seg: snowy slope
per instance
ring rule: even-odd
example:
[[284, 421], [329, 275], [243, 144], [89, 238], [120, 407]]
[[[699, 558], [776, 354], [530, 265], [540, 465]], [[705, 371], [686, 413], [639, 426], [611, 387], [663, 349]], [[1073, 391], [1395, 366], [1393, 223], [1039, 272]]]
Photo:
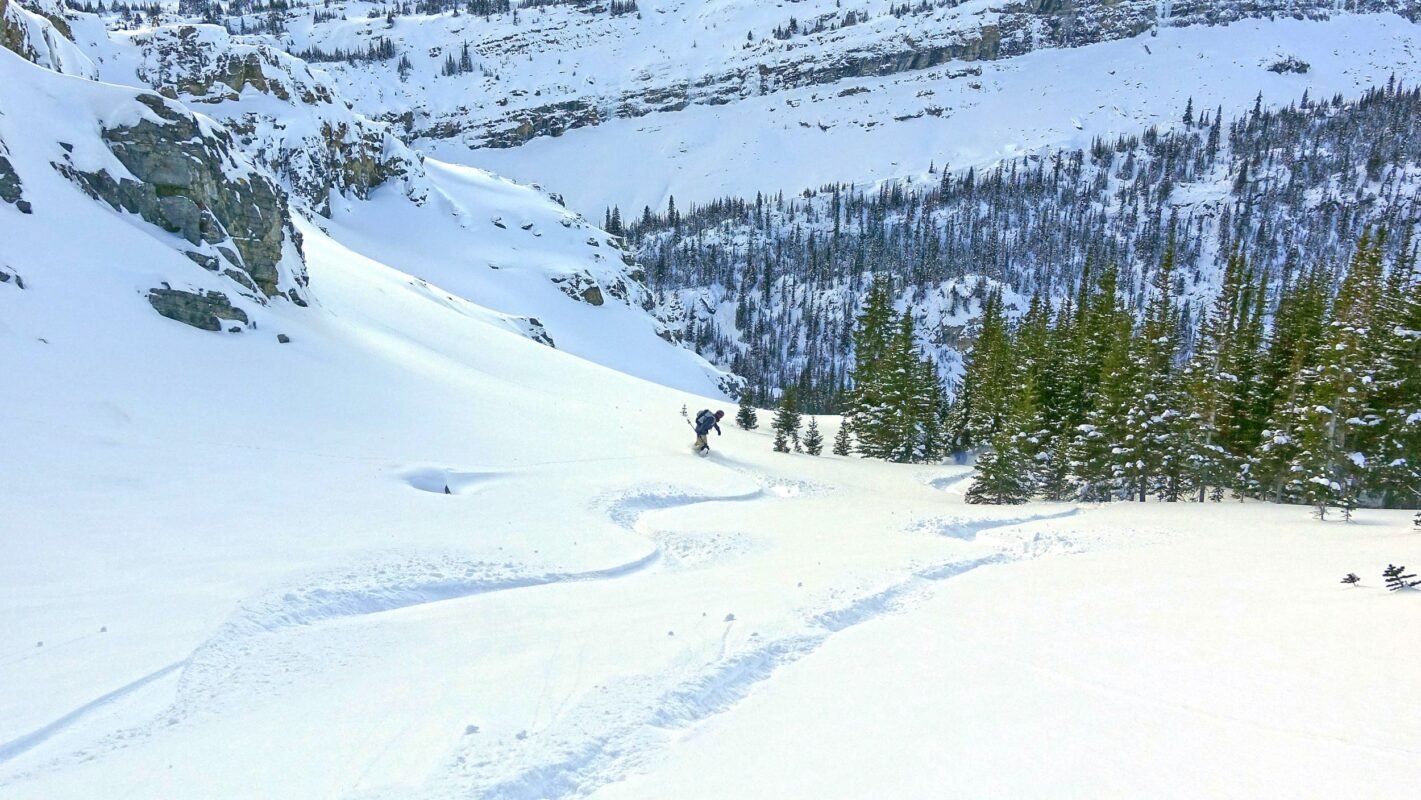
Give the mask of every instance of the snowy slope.
[[[1417, 648], [1395, 632], [1413, 627], [1417, 596], [1389, 596], [1379, 588], [1379, 569], [1396, 557], [1418, 557], [1417, 539], [1374, 518], [1354, 527], [1311, 525], [1262, 506], [1189, 508], [1197, 524], [1187, 525], [1178, 509], [1122, 505], [984, 538], [1031, 551], [1044, 547], [1083, 551], [1076, 555], [1001, 564], [943, 582], [902, 615], [846, 632], [689, 737], [650, 770], [590, 795], [601, 800], [642, 798], [1081, 797], [1327, 798], [1347, 794], [1380, 798], [1414, 769], [1421, 752], [1421, 724], [1394, 718], [1398, 703], [1416, 703], [1418, 687], [1409, 675]], [[1363, 584], [1355, 590], [1336, 581], [1353, 564], [1365, 564]], [[823, 724], [786, 724], [819, 717]]]
[[[407, 148], [388, 126], [353, 112], [326, 76], [279, 50], [237, 41], [213, 25], [165, 27], [136, 33], [106, 33], [96, 16], [72, 13], [64, 25], [77, 39], [77, 46], [37, 14], [13, 5], [8, 12], [45, 27], [57, 53], [69, 53], [109, 83], [150, 88], [203, 113], [198, 118], [214, 132], [245, 165], [289, 191], [290, 215], [333, 218], [325, 227], [358, 249], [442, 286], [447, 300], [538, 341], [672, 385], [715, 394], [734, 388], [734, 380], [693, 354], [656, 339], [667, 336], [651, 315], [639, 268], [616, 240], [564, 207], [556, 196], [467, 168], [446, 168]], [[39, 182], [54, 182], [50, 161], [93, 171], [60, 151], [60, 143], [73, 144], [69, 129], [95, 128], [93, 121], [40, 114], [37, 133], [10, 132], [12, 159]], [[154, 276], [138, 291], [168, 285], [235, 294], [243, 288], [180, 261], [170, 271]], [[40, 261], [51, 231], [29, 217], [13, 219], [15, 233], [37, 243], [29, 260]], [[18, 94], [6, 101], [13, 108], [50, 108], [61, 89], [34, 96]], [[115, 175], [126, 174], [96, 141], [92, 158]], [[23, 74], [37, 74], [46, 87], [55, 81], [37, 71], [17, 74], [14, 89], [20, 92]], [[256, 311], [239, 305], [255, 328], [263, 323]], [[213, 259], [217, 251], [197, 247], [194, 258]], [[84, 86], [81, 91], [119, 97], [122, 93]], [[30, 57], [43, 66], [59, 56]], [[124, 122], [108, 122], [95, 112], [102, 129]], [[66, 202], [49, 203], [52, 212], [67, 208]], [[299, 252], [286, 254], [296, 264]]]
[[[1421, 27], [1396, 16], [1340, 16], [1330, 21], [1250, 20], [1223, 27], [1168, 29], [1146, 36], [1065, 50], [1046, 49], [1014, 58], [969, 65], [953, 64], [880, 78], [848, 78], [829, 85], [800, 88], [722, 106], [693, 106], [678, 112], [612, 121], [533, 140], [517, 148], [468, 150], [453, 142], [430, 142], [429, 151], [449, 160], [470, 160], [521, 181], [558, 181], [572, 206], [590, 210], [617, 205], [629, 219], [646, 206], [662, 211], [672, 196], [681, 209], [721, 197], [797, 192], [836, 182], [867, 184], [890, 178], [927, 175], [929, 165], [965, 169], [1052, 147], [1087, 148], [1093, 138], [1132, 134], [1150, 125], [1174, 125], [1191, 96], [1197, 109], [1222, 107], [1226, 118], [1250, 109], [1260, 92], [1268, 105], [1292, 103], [1306, 91], [1315, 97], [1352, 96], [1393, 76], [1411, 85], [1421, 74]], [[1311, 65], [1305, 74], [1270, 72], [1268, 67], [1290, 55]]]

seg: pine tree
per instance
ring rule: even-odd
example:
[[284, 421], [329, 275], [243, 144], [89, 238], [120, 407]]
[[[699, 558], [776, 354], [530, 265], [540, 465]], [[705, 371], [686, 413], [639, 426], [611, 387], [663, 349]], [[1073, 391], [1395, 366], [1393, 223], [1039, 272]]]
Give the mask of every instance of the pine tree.
[[1408, 230], [1394, 265], [1384, 295], [1387, 311], [1380, 323], [1382, 339], [1378, 348], [1377, 405], [1386, 420], [1378, 447], [1381, 466], [1378, 482], [1386, 507], [1421, 507], [1421, 275], [1416, 274], [1416, 252], [1412, 247]]
[[[795, 389], [791, 387], [784, 390], [781, 396], [781, 400], [772, 422], [772, 429], [776, 431], [775, 444], [775, 450], [782, 452], [788, 452], [788, 445], [792, 444], [794, 451], [799, 452], [801, 448], [799, 432], [801, 424], [801, 415], [798, 410]], [[780, 448], [785, 445], [785, 449]]]
[[1119, 458], [1122, 445], [1128, 435], [1126, 415], [1129, 410], [1137, 363], [1132, 353], [1137, 345], [1137, 338], [1130, 335], [1128, 319], [1122, 315], [1105, 323], [1114, 327], [1114, 335], [1101, 360], [1098, 379], [1092, 383], [1090, 408], [1073, 435], [1070, 453], [1071, 465], [1078, 482], [1080, 500], [1101, 502], [1113, 500], [1121, 489], [1124, 477]]
[[757, 411], [750, 402], [748, 391], [740, 396], [736, 418], [737, 425], [744, 430], [752, 430], [758, 427], [758, 422]]
[[1383, 238], [1364, 231], [1330, 313], [1316, 357], [1316, 365], [1304, 371], [1299, 380], [1306, 387], [1300, 399], [1282, 412], [1293, 429], [1297, 448], [1289, 465], [1290, 494], [1318, 508], [1320, 516], [1328, 505], [1353, 505], [1371, 477], [1377, 454], [1370, 451], [1372, 429], [1380, 422], [1379, 412], [1374, 408], [1375, 380], [1374, 338], [1369, 325], [1380, 295]]
[[1356, 586], [1360, 581], [1360, 577], [1354, 573], [1348, 573], [1341, 581], [1342, 583]]
[[843, 456], [847, 456], [851, 454], [851, 444], [849, 428], [846, 422], [841, 421], [833, 442], [832, 451], [834, 455]]
[[1060, 433], [1052, 440], [1037, 468], [1037, 481], [1040, 493], [1048, 501], [1064, 501], [1072, 499], [1076, 493], [1076, 488], [1072, 480], [1070, 454], [1071, 438], [1064, 433]]
[[1125, 408], [1124, 433], [1115, 443], [1116, 469], [1128, 495], [1143, 503], [1152, 492], [1164, 500], [1173, 501], [1181, 497], [1184, 460], [1181, 444], [1181, 403], [1173, 363], [1179, 347], [1179, 335], [1173, 291], [1175, 249], [1172, 237], [1153, 282], [1153, 291], [1134, 349], [1128, 402]]
[[804, 450], [809, 454], [815, 456], [821, 455], [823, 448], [823, 438], [819, 430], [817, 423], [817, 419], [811, 417], [807, 427], [803, 442]]
[[974, 504], [1021, 504], [1030, 499], [1033, 491], [1030, 463], [1017, 445], [1015, 437], [1004, 431], [993, 436], [989, 448], [978, 456], [974, 478], [965, 495], [966, 502]]
[[1252, 299], [1247, 271], [1241, 255], [1235, 254], [1228, 259], [1220, 292], [1201, 325], [1193, 356], [1181, 376], [1187, 401], [1184, 448], [1186, 482], [1201, 503], [1210, 495], [1216, 501], [1221, 499], [1223, 487], [1232, 485], [1241, 463], [1236, 438], [1237, 417], [1246, 407], [1250, 379], [1250, 342]]
[[1397, 591], [1421, 586], [1421, 580], [1411, 580], [1417, 575], [1405, 573], [1405, 566], [1389, 565], [1383, 572], [1384, 583], [1389, 591]]
[[851, 384], [845, 418], [845, 422], [857, 436], [862, 455], [874, 457], [886, 457], [881, 420], [885, 376], [887, 372], [886, 358], [896, 320], [893, 310], [888, 280], [878, 276], [871, 286], [861, 312], [857, 318], [853, 336], [854, 363], [851, 372]]
[[976, 340], [964, 360], [964, 376], [948, 422], [947, 434], [954, 452], [969, 452], [990, 440], [1000, 429], [1011, 406], [1013, 367], [1008, 330], [1000, 290], [994, 290], [988, 294], [983, 305]]
[[1330, 271], [1317, 267], [1285, 289], [1278, 305], [1268, 343], [1251, 396], [1250, 417], [1263, 421], [1259, 427], [1256, 447], [1241, 469], [1240, 484], [1248, 493], [1278, 502], [1299, 500], [1293, 480], [1292, 463], [1299, 449], [1294, 411], [1302, 404], [1309, 389], [1307, 378], [1315, 367], [1328, 311], [1328, 285], [1331, 280]]

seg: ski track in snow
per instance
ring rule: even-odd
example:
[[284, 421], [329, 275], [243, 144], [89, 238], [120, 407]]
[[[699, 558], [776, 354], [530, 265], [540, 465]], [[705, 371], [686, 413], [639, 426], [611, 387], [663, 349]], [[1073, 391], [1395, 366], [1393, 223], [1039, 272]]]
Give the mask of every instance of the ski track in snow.
[[0, 745], [0, 764], [8, 762], [42, 744], [91, 713], [111, 705], [183, 667], [187, 662], [183, 660], [168, 665], [127, 684], [73, 710], [37, 729]]
[[[571, 726], [585, 734], [569, 742], [550, 735], [543, 743], [516, 742], [496, 754], [460, 751], [453, 760], [450, 778], [424, 797], [478, 797], [487, 800], [559, 800], [584, 795], [645, 768], [665, 746], [668, 731], [685, 728], [730, 709], [782, 667], [806, 657], [835, 634], [896, 611], [940, 581], [956, 577], [983, 566], [1019, 560], [1030, 555], [1024, 551], [1015, 555], [1004, 552], [920, 568], [892, 585], [811, 617], [806, 631], [753, 645], [747, 650], [724, 657], [697, 676], [661, 691], [651, 703], [635, 699], [656, 692], [654, 675], [625, 680], [607, 700], [586, 705]], [[976, 522], [979, 531], [1071, 516], [1077, 508], [1060, 513]], [[545, 759], [522, 768], [513, 775], [490, 776], [510, 761], [536, 759], [541, 755]], [[610, 719], [631, 720], [608, 732], [604, 726]]]
[[[756, 474], [757, 489], [737, 494], [719, 495], [693, 492], [673, 485], [643, 487], [593, 501], [614, 525], [646, 537], [653, 546], [645, 556], [620, 564], [588, 571], [519, 574], [519, 564], [407, 558], [403, 563], [379, 562], [306, 579], [305, 585], [245, 604], [187, 659], [176, 662], [66, 714], [43, 727], [0, 746], [0, 764], [9, 761], [62, 733], [95, 710], [111, 705], [159, 678], [179, 672], [176, 697], [169, 709], [145, 725], [112, 733], [94, 744], [39, 766], [40, 771], [119, 750], [204, 711], [253, 652], [253, 638], [293, 628], [494, 592], [564, 582], [610, 580], [638, 573], [664, 558], [662, 532], [648, 529], [643, 518], [647, 513], [720, 502], [748, 502], [796, 496], [797, 492], [776, 491], [790, 485], [811, 494], [822, 488]], [[668, 731], [683, 728], [730, 709], [781, 668], [811, 653], [836, 633], [899, 610], [934, 584], [983, 566], [1031, 557], [1036, 551], [1023, 549], [918, 568], [896, 583], [809, 617], [804, 631], [760, 643], [752, 633], [750, 648], [719, 658], [698, 675], [666, 687], [664, 675], [637, 676], [618, 683], [615, 690], [573, 712], [564, 730], [506, 744], [500, 754], [457, 752], [446, 778], [432, 787], [440, 797], [449, 794], [504, 800], [576, 797], [632, 774], [663, 750]], [[1058, 513], [991, 520], [954, 520], [937, 532], [969, 541], [981, 532], [1077, 514], [1074, 508]], [[607, 720], [625, 721], [609, 731]], [[942, 519], [920, 524], [942, 526]]]
[[935, 489], [942, 490], [946, 490], [970, 477], [973, 473], [970, 469], [961, 473], [933, 478], [927, 481], [928, 485]]
[[972, 543], [982, 531], [1039, 521], [1065, 518], [1078, 514], [1081, 509], [1074, 507], [1053, 513], [987, 520], [956, 517], [938, 517], [919, 520], [908, 527], [913, 530], [925, 530], [942, 536]]
[[[243, 605], [209, 639], [195, 649], [191, 655], [64, 714], [49, 723], [0, 746], [0, 765], [46, 742], [95, 711], [111, 705], [160, 678], [180, 670], [174, 705], [146, 726], [110, 734], [97, 749], [80, 750], [69, 757], [87, 758], [118, 749], [200, 712], [232, 676], [239, 663], [250, 658], [252, 637], [333, 620], [367, 615], [494, 592], [559, 583], [607, 580], [629, 576], [657, 563], [664, 553], [658, 544], [637, 559], [604, 568], [582, 571], [520, 574], [520, 564], [461, 560], [454, 556], [439, 558], [409, 558], [397, 563], [375, 561], [304, 578], [301, 586], [269, 595]], [[668, 485], [625, 492], [603, 500], [610, 521], [630, 531], [641, 533], [641, 517], [648, 512], [715, 502], [745, 502], [765, 497], [764, 488], [732, 496], [696, 493]], [[454, 475], [470, 478], [465, 486], [494, 477], [491, 473], [459, 472], [432, 468], [408, 471], [400, 476], [425, 491], [436, 491], [416, 484], [423, 481], [427, 487]], [[54, 766], [69, 760], [62, 758], [45, 766]]]

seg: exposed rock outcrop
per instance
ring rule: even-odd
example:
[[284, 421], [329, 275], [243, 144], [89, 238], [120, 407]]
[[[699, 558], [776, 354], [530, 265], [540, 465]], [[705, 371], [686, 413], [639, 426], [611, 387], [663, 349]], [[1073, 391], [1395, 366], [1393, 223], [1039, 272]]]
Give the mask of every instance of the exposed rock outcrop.
[[240, 322], [244, 327], [249, 321], [246, 312], [232, 305], [227, 295], [216, 292], [191, 292], [166, 288], [150, 289], [147, 299], [157, 312], [167, 318], [204, 330], [217, 331], [223, 330], [223, 323], [229, 321]]
[[283, 191], [262, 174], [241, 165], [232, 157], [230, 135], [219, 129], [207, 129], [193, 116], [150, 94], [136, 98], [151, 110], [159, 121], [146, 117], [135, 124], [103, 130], [102, 138], [133, 178], [69, 169], [84, 187], [116, 208], [136, 213], [145, 220], [178, 235], [194, 246], [212, 245], [213, 257], [225, 262], [225, 269], [239, 272], [267, 298], [281, 294], [302, 303], [301, 288], [307, 283], [303, 263], [289, 276], [282, 275], [288, 245], [299, 251], [299, 236], [292, 225]]
[[8, 152], [2, 140], [0, 143], [0, 201], [14, 205], [23, 213], [31, 213], [30, 203], [23, 198], [23, 185], [13, 166], [7, 157]]
[[[130, 36], [142, 55], [138, 76], [165, 97], [204, 107], [204, 111], [222, 120], [240, 140], [242, 147], [283, 180], [293, 193], [317, 213], [329, 215], [331, 193], [364, 200], [375, 188], [403, 179], [405, 193], [418, 202], [423, 199], [421, 159], [394, 135], [389, 125], [353, 113], [325, 77], [312, 71], [308, 63], [270, 46], [237, 41], [219, 26], [179, 24]], [[266, 95], [260, 102], [250, 102], [253, 94]], [[280, 102], [274, 111], [271, 100]]]

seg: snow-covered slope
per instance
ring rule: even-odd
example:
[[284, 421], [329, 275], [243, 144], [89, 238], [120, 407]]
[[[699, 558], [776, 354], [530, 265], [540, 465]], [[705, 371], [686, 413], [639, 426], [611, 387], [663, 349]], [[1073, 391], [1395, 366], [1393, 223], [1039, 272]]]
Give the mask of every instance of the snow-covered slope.
[[[920, 174], [929, 164], [978, 165], [1044, 146], [1076, 146], [1171, 118], [1191, 94], [1207, 108], [1222, 103], [1228, 115], [1244, 109], [1261, 90], [1269, 103], [1286, 102], [1303, 92], [1354, 94], [1396, 72], [1403, 80], [1416, 72], [1417, 5], [1410, 0], [1247, 2], [1019, 2], [903, 3], [881, 0], [846, 5], [835, 0], [772, 3], [653, 0], [637, 4], [428, 2], [393, 7], [359, 0], [296, 8], [278, 19], [237, 9], [224, 20], [230, 29], [269, 35], [285, 49], [317, 59], [361, 114], [400, 123], [420, 147], [448, 160], [477, 164], [521, 180], [559, 184], [574, 207], [589, 212], [619, 204], [626, 213], [663, 208], [671, 196], [686, 202]], [[1308, 65], [1304, 74], [1268, 70], [1291, 62]]]
[[[43, 278], [55, 238], [69, 237], [75, 249], [91, 248], [88, 261], [101, 254], [91, 233], [110, 225], [114, 210], [125, 209], [134, 228], [108, 243], [120, 252], [139, 252], [157, 242], [163, 255], [124, 263], [101, 277], [122, 287], [112, 299], [145, 294], [159, 312], [209, 330], [257, 330], [270, 297], [319, 305], [319, 287], [308, 290], [295, 219], [309, 216], [363, 252], [441, 285], [447, 301], [534, 340], [680, 387], [717, 394], [733, 387], [732, 379], [693, 354], [658, 339], [668, 337], [651, 314], [640, 271], [619, 242], [564, 207], [556, 196], [469, 168], [442, 167], [406, 147], [388, 126], [354, 113], [325, 76], [278, 49], [236, 41], [218, 27], [188, 25], [110, 36], [93, 15], [36, 12], [10, 5], [5, 14], [29, 26], [16, 48], [24, 60], [6, 51], [5, 108], [26, 110], [2, 119], [0, 194], [20, 214], [0, 221], [1, 230], [26, 245], [3, 254], [8, 274]], [[77, 77], [63, 78], [42, 66], [67, 64]], [[90, 280], [84, 267], [76, 263], [71, 282]], [[157, 94], [109, 85], [150, 86]], [[64, 96], [71, 91], [88, 100], [78, 105]], [[77, 199], [76, 183], [96, 202]], [[78, 79], [98, 73], [108, 84]], [[96, 213], [102, 219], [94, 229], [85, 221]]]
[[[1353, 96], [1394, 76], [1409, 84], [1421, 77], [1421, 27], [1394, 15], [1344, 15], [1329, 21], [1249, 20], [1222, 27], [1172, 28], [1144, 36], [1069, 49], [1044, 49], [1014, 58], [968, 64], [953, 63], [882, 77], [849, 77], [832, 83], [749, 97], [728, 105], [693, 105], [677, 112], [608, 120], [599, 125], [534, 139], [517, 148], [470, 150], [453, 140], [427, 143], [431, 152], [452, 160], [473, 160], [518, 180], [559, 180], [571, 204], [588, 210], [619, 205], [627, 219], [639, 215], [645, 206], [660, 212], [672, 197], [681, 208], [726, 196], [753, 197], [757, 192], [790, 194], [836, 182], [870, 184], [883, 179], [926, 175], [930, 165], [964, 170], [1051, 147], [1086, 148], [1094, 138], [1131, 134], [1151, 125], [1174, 125], [1190, 97], [1200, 109], [1221, 107], [1228, 118], [1250, 109], [1261, 92], [1266, 104], [1287, 104], [1309, 91], [1314, 97]], [[1310, 66], [1305, 73], [1270, 71], [1269, 67], [1292, 57]]]

